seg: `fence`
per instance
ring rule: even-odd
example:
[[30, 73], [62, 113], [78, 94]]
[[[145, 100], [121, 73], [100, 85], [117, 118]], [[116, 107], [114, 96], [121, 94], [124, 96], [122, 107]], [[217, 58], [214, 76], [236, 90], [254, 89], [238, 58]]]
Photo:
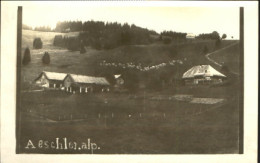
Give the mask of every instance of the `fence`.
[[181, 112], [175, 113], [177, 112], [151, 112], [153, 113], [147, 112], [125, 113], [114, 113], [116, 112], [104, 113], [88, 114], [80, 113], [82, 114], [77, 113], [71, 114], [53, 114], [47, 110], [44, 112], [39, 112], [35, 110], [29, 109], [26, 110], [27, 114], [36, 116], [37, 118], [59, 122], [66, 121], [66, 122], [71, 121], [85, 121], [89, 120], [91, 121], [95, 120], [106, 121], [111, 121], [116, 120], [118, 123], [118, 121], [131, 120], [170, 120], [168, 119], [174, 120], [190, 118], [203, 114], [210, 111], [216, 110], [216, 109], [221, 107], [224, 103], [220, 104], [213, 107], [207, 108], [201, 108], [193, 109], [183, 108]]

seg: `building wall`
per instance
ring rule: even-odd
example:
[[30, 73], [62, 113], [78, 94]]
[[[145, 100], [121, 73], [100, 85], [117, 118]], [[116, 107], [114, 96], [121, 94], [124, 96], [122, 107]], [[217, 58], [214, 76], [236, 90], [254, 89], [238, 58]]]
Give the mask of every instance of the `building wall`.
[[65, 89], [67, 87], [71, 87], [71, 85], [73, 82], [73, 80], [68, 76], [64, 79], [64, 83], [63, 81], [64, 85]]
[[106, 92], [110, 91], [110, 87], [109, 86], [101, 85], [94, 84], [82, 83], [77, 83], [77, 88], [75, 88], [77, 92], [82, 92], [80, 93], [87, 92]]
[[184, 82], [185, 80], [185, 85], [202, 85], [215, 84], [219, 84], [223, 82], [223, 79], [221, 78], [213, 78], [209, 77], [207, 78], [197, 78], [185, 79]]
[[63, 81], [53, 80], [49, 80], [49, 88], [59, 88], [63, 87]]
[[36, 84], [41, 86], [44, 87], [48, 88], [49, 86], [50, 81], [49, 83], [49, 81], [44, 74], [42, 74], [39, 79], [38, 78], [35, 82]]
[[82, 83], [76, 83], [71, 79], [72, 78], [68, 76], [64, 79], [64, 83], [65, 91], [70, 92], [80, 93], [97, 92], [106, 92], [110, 91], [110, 90], [109, 86], [98, 85], [94, 84]]
[[57, 80], [51, 80], [47, 79], [47, 78], [44, 74], [40, 74], [42, 75], [35, 81], [35, 85], [36, 84], [42, 87], [49, 88], [61, 88], [63, 85], [63, 81]]

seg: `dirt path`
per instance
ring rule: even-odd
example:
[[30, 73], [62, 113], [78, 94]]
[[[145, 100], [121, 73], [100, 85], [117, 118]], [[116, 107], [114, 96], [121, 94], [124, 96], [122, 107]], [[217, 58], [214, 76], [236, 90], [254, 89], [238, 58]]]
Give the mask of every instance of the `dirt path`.
[[[220, 52], [237, 44], [239, 43], [237, 42], [232, 44], [231, 44], [223, 48], [210, 53], [208, 53], [205, 55], [206, 59], [218, 66], [220, 67], [224, 66], [223, 65], [210, 58], [210, 55]], [[238, 75], [240, 74], [232, 71], [230, 72], [236, 75]]]
[[32, 92], [41, 92], [45, 90], [43, 89], [39, 89], [41, 90], [24, 90], [20, 91], [23, 93]]

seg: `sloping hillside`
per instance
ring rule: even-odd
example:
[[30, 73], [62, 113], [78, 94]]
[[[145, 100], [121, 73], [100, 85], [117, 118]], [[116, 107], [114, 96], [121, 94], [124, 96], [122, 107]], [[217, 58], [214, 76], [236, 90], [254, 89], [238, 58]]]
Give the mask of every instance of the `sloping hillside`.
[[[166, 62], [172, 59], [192, 59], [201, 58], [204, 46], [208, 46], [209, 52], [215, 50], [215, 41], [209, 40], [205, 40], [207, 41], [197, 41], [178, 44], [157, 44], [159, 43], [148, 45], [135, 45], [125, 46], [110, 50], [106, 51], [103, 51], [99, 54], [101, 55], [99, 59], [108, 60], [106, 61], [115, 62], [138, 62], [146, 64], [155, 64], [163, 62]], [[222, 41], [222, 44], [220, 48], [228, 45], [234, 42], [235, 41]]]
[[[215, 41], [209, 40], [204, 41], [198, 40], [179, 44], [157, 44], [159, 43], [148, 45], [139, 45], [125, 46], [110, 50], [106, 51], [101, 51], [96, 55], [87, 60], [89, 61], [93, 60], [97, 64], [101, 62], [105, 61], [109, 63], [132, 63], [136, 65], [140, 64], [144, 66], [150, 66], [157, 65], [163, 63], [168, 63], [172, 60], [179, 60], [183, 63], [178, 68], [180, 73], [183, 73], [193, 66], [201, 64], [212, 64], [205, 57], [205, 53], [203, 53], [204, 47], [207, 47], [209, 52], [215, 51]], [[228, 41], [223, 40], [219, 49], [220, 49], [238, 41], [232, 41], [228, 40]], [[177, 69], [174, 65], [169, 68], [172, 69]], [[219, 67], [216, 68], [220, 71]], [[112, 67], [107, 67], [110, 68]]]
[[228, 66], [229, 70], [235, 73], [239, 73], [239, 65], [240, 61], [239, 58], [240, 52], [239, 45], [238, 43], [228, 48], [221, 51], [216, 52], [209, 56], [212, 59], [216, 62], [222, 65], [224, 64], [224, 65]]

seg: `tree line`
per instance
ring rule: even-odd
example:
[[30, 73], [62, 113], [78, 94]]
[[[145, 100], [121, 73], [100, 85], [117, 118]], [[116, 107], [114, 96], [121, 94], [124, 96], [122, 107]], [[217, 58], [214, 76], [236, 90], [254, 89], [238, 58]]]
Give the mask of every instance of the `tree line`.
[[38, 26], [40, 27], [35, 27], [34, 30], [36, 31], [49, 32], [53, 32], [51, 28], [48, 26]]
[[71, 32], [82, 31], [83, 27], [83, 25], [82, 21], [65, 21], [61, 22], [59, 21], [56, 25], [55, 31], [58, 32]]
[[54, 45], [57, 46], [67, 47], [70, 50], [78, 50], [84, 47], [90, 46], [96, 49], [109, 49], [124, 45], [131, 45], [150, 44], [154, 40], [149, 36], [152, 34], [158, 34], [154, 31], [146, 28], [142, 28], [135, 25], [134, 24], [130, 25], [126, 23], [122, 24], [116, 22], [112, 23], [107, 23], [100, 21], [88, 21], [81, 24], [81, 22], [61, 22], [57, 23], [56, 31], [62, 32], [66, 30], [72, 32], [77, 30], [82, 29], [78, 37], [70, 37], [58, 35], [54, 37]]
[[181, 40], [186, 39], [186, 37], [187, 33], [176, 32], [170, 31], [163, 31], [162, 33], [161, 31], [161, 36], [168, 36], [175, 40]]
[[25, 24], [22, 24], [22, 29], [29, 30], [33, 30], [33, 28], [32, 27]]
[[28, 25], [24, 24], [22, 25], [22, 29], [27, 30], [41, 31], [44, 32], [53, 32], [56, 30], [52, 30], [51, 27], [47, 26], [39, 26], [34, 28]]
[[204, 33], [200, 34], [197, 36], [195, 37], [198, 39], [207, 39], [216, 40], [220, 39], [220, 36], [218, 32], [216, 31], [211, 32], [213, 33]]

